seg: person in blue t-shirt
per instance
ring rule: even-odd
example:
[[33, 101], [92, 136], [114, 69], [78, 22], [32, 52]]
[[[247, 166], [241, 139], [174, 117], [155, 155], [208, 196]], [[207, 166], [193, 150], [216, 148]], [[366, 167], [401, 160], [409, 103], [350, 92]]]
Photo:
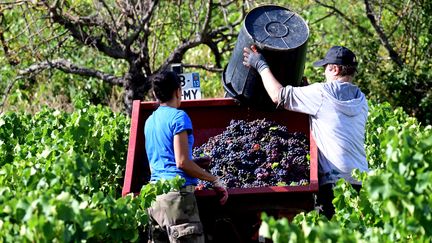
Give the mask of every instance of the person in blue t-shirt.
[[[178, 109], [181, 103], [181, 86], [180, 79], [176, 73], [165, 71], [151, 77], [153, 93], [160, 105], [146, 120], [144, 129], [145, 141], [145, 148], [150, 166], [151, 174], [150, 182], [154, 182], [160, 179], [172, 179], [178, 175], [186, 180], [180, 191], [174, 191], [158, 196], [149, 211], [152, 242], [204, 242], [204, 236], [194, 192], [198, 179], [213, 182], [213, 187], [221, 196], [220, 203], [225, 204], [228, 197], [226, 188], [219, 178], [209, 173], [196, 163], [203, 158], [192, 159], [192, 148], [194, 141], [192, 125], [190, 118], [183, 110]], [[209, 163], [211, 159], [207, 158], [205, 162]]]

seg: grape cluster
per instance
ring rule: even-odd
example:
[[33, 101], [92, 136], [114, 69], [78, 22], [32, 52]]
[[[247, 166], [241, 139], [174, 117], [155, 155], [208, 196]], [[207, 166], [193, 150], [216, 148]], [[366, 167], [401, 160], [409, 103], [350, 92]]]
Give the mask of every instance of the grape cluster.
[[[288, 132], [287, 128], [276, 123], [265, 119], [258, 119], [250, 122], [243, 120], [232, 120], [227, 128], [220, 134], [210, 138], [208, 141], [199, 147], [195, 147], [193, 151], [194, 157], [207, 156], [211, 157], [212, 159], [209, 169], [212, 174], [219, 176], [222, 181], [224, 181], [228, 188], [244, 188], [274, 186], [305, 185], [309, 184], [309, 139], [304, 133], [298, 132]], [[200, 181], [199, 188], [211, 188], [211, 184], [205, 181]]]

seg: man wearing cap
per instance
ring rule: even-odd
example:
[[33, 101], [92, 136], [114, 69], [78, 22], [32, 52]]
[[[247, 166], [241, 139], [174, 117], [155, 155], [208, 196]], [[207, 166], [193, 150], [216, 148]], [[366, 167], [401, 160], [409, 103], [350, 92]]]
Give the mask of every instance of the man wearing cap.
[[288, 85], [283, 87], [273, 75], [263, 56], [257, 50], [254, 45], [250, 48], [244, 48], [244, 65], [254, 68], [258, 71], [263, 81], [264, 86], [272, 101], [280, 107], [293, 111], [310, 114], [311, 131], [316, 141], [318, 149], [319, 173], [319, 183], [318, 204], [322, 206], [323, 213], [330, 219], [334, 215], [333, 197], [333, 188], [337, 180], [342, 178], [351, 183], [356, 190], [360, 190], [361, 182], [353, 178], [351, 174], [353, 170], [368, 171], [368, 165], [364, 148], [365, 132], [365, 125], [367, 120], [368, 108], [366, 97], [357, 86], [352, 83], [355, 74], [357, 70], [357, 61], [354, 53], [345, 47], [339, 46], [331, 47], [324, 58], [313, 64], [318, 67], [324, 67], [325, 82], [313, 84], [301, 87], [295, 87]]

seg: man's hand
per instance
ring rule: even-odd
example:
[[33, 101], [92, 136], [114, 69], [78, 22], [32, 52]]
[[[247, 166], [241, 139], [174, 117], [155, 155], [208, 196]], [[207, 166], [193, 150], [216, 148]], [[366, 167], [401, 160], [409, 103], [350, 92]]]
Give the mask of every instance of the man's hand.
[[197, 165], [206, 170], [210, 169], [209, 168], [209, 166], [211, 162], [211, 158], [207, 156], [201, 156], [203, 157], [198, 157], [193, 159], [193, 160]]
[[213, 182], [213, 188], [218, 194], [222, 195], [221, 199], [220, 200], [220, 204], [223, 205], [225, 204], [228, 198], [228, 193], [226, 187], [220, 179], [219, 178], [214, 181]]
[[248, 67], [252, 67], [256, 69], [259, 74], [264, 69], [269, 67], [266, 61], [262, 55], [257, 50], [255, 45], [252, 45], [250, 49], [246, 47], [243, 49], [243, 53], [244, 59], [243, 64]]

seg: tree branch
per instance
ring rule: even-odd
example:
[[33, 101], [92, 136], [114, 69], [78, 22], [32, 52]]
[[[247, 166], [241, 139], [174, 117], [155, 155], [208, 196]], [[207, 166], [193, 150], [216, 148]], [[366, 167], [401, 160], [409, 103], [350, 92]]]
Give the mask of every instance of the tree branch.
[[211, 20], [212, 14], [211, 15], [212, 11], [212, 0], [208, 0], [207, 5], [207, 11], [205, 17], [204, 23], [202, 28], [201, 33], [207, 33], [209, 26], [209, 24]]
[[223, 68], [216, 67], [207, 65], [188, 64], [183, 64], [184, 67], [189, 68], [197, 68], [205, 70], [212, 72], [223, 72]]
[[1, 109], [0, 110], [0, 114], [4, 113], [3, 112], [4, 104], [5, 104], [8, 97], [12, 88], [16, 82], [19, 78], [15, 78], [15, 80], [14, 78], [10, 84], [9, 82], [9, 84], [6, 88], [3, 95], [3, 100], [1, 104], [0, 105]]
[[322, 21], [325, 19], [330, 17], [334, 15], [335, 13], [333, 12], [331, 12], [326, 15], [311, 23], [311, 25], [313, 25]]
[[[185, 53], [189, 50], [201, 44], [205, 44], [209, 46], [215, 55], [217, 65], [221, 66], [220, 61], [220, 52], [214, 49], [217, 48], [217, 41], [214, 41], [219, 34], [223, 36], [225, 31], [229, 31], [233, 32], [235, 26], [241, 24], [243, 20], [246, 13], [243, 5], [241, 8], [241, 13], [237, 20], [232, 23], [226, 22], [227, 26], [223, 26], [218, 28], [212, 28], [209, 26], [211, 21], [213, 11], [219, 11], [213, 9], [213, 6], [220, 6], [222, 5], [213, 4], [213, 0], [208, 0], [207, 5], [207, 11], [205, 15], [205, 19], [203, 21], [203, 26], [200, 31], [200, 33], [198, 33], [193, 37], [179, 45], [176, 49], [174, 49], [170, 56], [166, 59], [164, 63], [156, 72], [166, 69], [170, 63], [177, 62], [181, 62]], [[227, 5], [222, 6], [226, 7], [230, 4], [237, 3], [234, 1], [232, 1]], [[197, 65], [197, 67], [204, 67], [204, 65]], [[218, 67], [217, 71], [220, 71], [219, 67]]]
[[[47, 8], [50, 14], [51, 19], [55, 22], [63, 26], [70, 31], [73, 37], [77, 40], [86, 45], [94, 46], [100, 51], [113, 58], [120, 59], [127, 59], [127, 55], [125, 51], [121, 47], [117, 41], [117, 34], [107, 25], [102, 21], [96, 18], [90, 17], [79, 17], [73, 16], [67, 13], [63, 14], [61, 12], [61, 8], [55, 4], [52, 6], [45, 0], [43, 2]], [[90, 27], [93, 26], [102, 26], [102, 27], [111, 39], [111, 46], [103, 42], [103, 37], [99, 36], [93, 36], [87, 33], [84, 29], [84, 27]]]
[[[138, 26], [135, 31], [126, 38], [124, 42], [125, 44], [125, 46], [129, 47], [138, 37], [141, 32], [141, 31], [145, 30], [145, 27], [148, 26], [148, 23], [150, 19], [153, 14], [155, 9], [158, 2], [158, 0], [154, 0], [156, 1], [151, 1], [146, 11], [145, 10], [145, 14], [139, 23]], [[144, 33], [147, 34], [148, 36], [148, 33]]]
[[164, 70], [167, 68], [170, 63], [179, 62], [181, 62], [186, 51], [199, 45], [203, 42], [201, 36], [198, 36], [194, 39], [192, 39], [185, 42], [180, 45], [174, 50], [157, 71]]
[[359, 24], [349, 18], [338, 9], [336, 7], [328, 5], [323, 3], [319, 0], [315, 0], [315, 2], [322, 6], [331, 10], [335, 13], [342, 17], [343, 19], [347, 21], [352, 25], [357, 27], [361, 33], [365, 34], [368, 36], [372, 36], [372, 35], [367, 29], [363, 27]]
[[216, 43], [211, 41], [206, 41], [205, 44], [209, 47], [213, 54], [214, 54], [215, 58], [216, 67], [221, 68], [221, 63], [222, 57], [220, 52], [218, 48]]
[[244, 7], [242, 7], [241, 10], [241, 14], [237, 20], [231, 23], [227, 22], [225, 23], [227, 24], [226, 26], [222, 26], [218, 28], [214, 28], [211, 32], [209, 32], [208, 36], [211, 38], [218, 35], [218, 34], [222, 34], [225, 31], [230, 30], [232, 33], [234, 28], [235, 27], [241, 24], [246, 14]]
[[100, 4], [101, 2], [102, 4], [107, 11], [110, 18], [112, 22], [112, 26], [113, 25], [116, 32], [118, 33], [118, 29], [117, 24], [115, 20], [114, 16], [112, 12], [107, 4], [104, 0], [99, 0]]
[[14, 0], [16, 1], [4, 1], [0, 2], [0, 5], [15, 5], [23, 3], [25, 3], [29, 0], [24, 0], [20, 1]]
[[367, 16], [371, 23], [373, 27], [377, 33], [379, 37], [381, 42], [387, 50], [389, 54], [391, 59], [400, 67], [401, 67], [403, 66], [403, 62], [398, 54], [392, 47], [387, 37], [381, 27], [377, 23], [374, 13], [369, 2], [369, 0], [364, 0], [365, 8]]
[[[4, 33], [0, 25], [0, 42], [3, 48], [4, 53], [7, 60], [10, 65], [15, 66], [20, 62], [18, 58], [12, 50], [10, 50], [8, 43], [5, 38], [4, 35]], [[1, 22], [0, 24], [2, 24], [3, 20], [3, 13], [0, 13]]]
[[31, 65], [31, 66], [23, 70], [19, 71], [19, 78], [21, 78], [28, 75], [33, 76], [38, 73], [44, 70], [54, 68], [62, 71], [66, 73], [77, 74], [82, 76], [93, 77], [98, 78], [110, 84], [115, 85], [122, 86], [124, 85], [123, 78], [119, 77], [109, 74], [104, 73], [100, 71], [78, 66], [73, 64], [66, 60], [62, 59], [56, 59], [58, 60], [46, 61]]

